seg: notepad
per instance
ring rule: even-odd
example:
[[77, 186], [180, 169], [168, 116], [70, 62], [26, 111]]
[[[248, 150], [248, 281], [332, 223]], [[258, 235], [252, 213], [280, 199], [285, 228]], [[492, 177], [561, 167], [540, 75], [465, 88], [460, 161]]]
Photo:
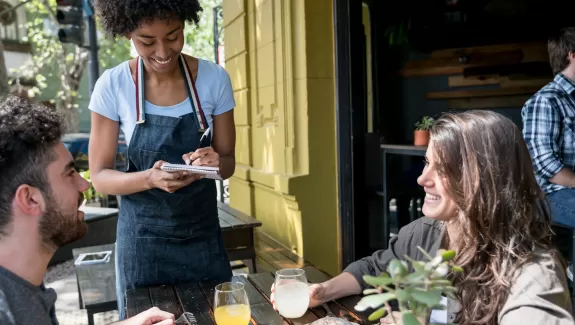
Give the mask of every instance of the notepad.
[[191, 173], [203, 174], [207, 178], [215, 179], [220, 181], [222, 179], [219, 173], [219, 167], [197, 166], [188, 165], [184, 164], [174, 164], [166, 163], [162, 165], [161, 169], [165, 171], [171, 172], [182, 171], [187, 171]]

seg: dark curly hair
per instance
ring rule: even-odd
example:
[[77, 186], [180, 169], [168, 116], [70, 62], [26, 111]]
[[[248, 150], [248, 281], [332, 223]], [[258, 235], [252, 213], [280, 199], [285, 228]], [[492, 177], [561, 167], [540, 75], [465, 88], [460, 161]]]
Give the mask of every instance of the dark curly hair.
[[47, 180], [46, 167], [55, 160], [54, 146], [59, 143], [63, 132], [62, 117], [52, 109], [32, 103], [22, 98], [12, 95], [8, 95], [0, 100], [0, 237], [6, 234], [6, 226], [11, 222], [11, 205], [17, 189], [21, 184], [27, 184], [39, 188], [43, 193], [50, 194], [50, 188]]
[[203, 10], [198, 0], [95, 0], [95, 7], [103, 28], [108, 35], [113, 37], [125, 35], [137, 29], [144, 20], [169, 19], [178, 18], [182, 21], [193, 23], [197, 25], [199, 21], [199, 13]]

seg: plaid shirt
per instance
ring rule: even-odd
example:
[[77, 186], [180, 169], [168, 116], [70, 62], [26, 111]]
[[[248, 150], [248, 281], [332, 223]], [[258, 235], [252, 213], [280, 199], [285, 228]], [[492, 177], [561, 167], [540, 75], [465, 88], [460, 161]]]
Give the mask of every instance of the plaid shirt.
[[523, 135], [529, 149], [532, 158], [537, 180], [543, 191], [549, 194], [567, 187], [551, 183], [549, 180], [563, 168], [575, 171], [575, 84], [560, 73], [555, 76], [554, 80], [545, 86], [527, 101], [522, 110], [523, 130]]

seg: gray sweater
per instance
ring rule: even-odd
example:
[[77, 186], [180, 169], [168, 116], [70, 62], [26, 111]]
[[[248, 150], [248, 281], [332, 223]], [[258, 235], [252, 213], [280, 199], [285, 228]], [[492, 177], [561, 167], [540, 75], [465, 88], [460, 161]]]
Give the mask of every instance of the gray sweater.
[[31, 324], [44, 325], [58, 325], [55, 313], [56, 292], [52, 289], [46, 289], [43, 285], [39, 287], [35, 286], [11, 272], [0, 266], [0, 324], [5, 325], [27, 325]]
[[[537, 260], [530, 264], [526, 265], [520, 270], [510, 289], [509, 297], [498, 315], [498, 325], [522, 325], [532, 324], [575, 325], [572, 314], [571, 301], [564, 271], [560, 269], [558, 263], [552, 259], [550, 254], [539, 252]], [[423, 217], [402, 228], [397, 236], [392, 238], [388, 249], [375, 252], [372, 256], [367, 257], [350, 264], [344, 271], [352, 274], [364, 289], [369, 286], [363, 281], [363, 274], [376, 275], [384, 271], [392, 259], [404, 259], [405, 254], [415, 260], [427, 260], [417, 248], [419, 245], [433, 256], [440, 247], [443, 235], [443, 224], [438, 221]], [[453, 322], [456, 314], [460, 309], [458, 301], [448, 300], [447, 313], [448, 321]]]

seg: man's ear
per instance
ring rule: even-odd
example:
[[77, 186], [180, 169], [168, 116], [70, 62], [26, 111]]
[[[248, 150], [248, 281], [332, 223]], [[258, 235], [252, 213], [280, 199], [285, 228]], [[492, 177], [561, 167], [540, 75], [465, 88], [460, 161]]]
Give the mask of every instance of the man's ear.
[[29, 185], [23, 184], [18, 187], [15, 194], [13, 202], [14, 208], [18, 210], [22, 213], [30, 216], [41, 217], [44, 211], [45, 211], [46, 203], [44, 196], [41, 191], [37, 188], [33, 187]]
[[568, 57], [568, 58], [571, 63], [575, 62], [575, 52], [569, 52]]

